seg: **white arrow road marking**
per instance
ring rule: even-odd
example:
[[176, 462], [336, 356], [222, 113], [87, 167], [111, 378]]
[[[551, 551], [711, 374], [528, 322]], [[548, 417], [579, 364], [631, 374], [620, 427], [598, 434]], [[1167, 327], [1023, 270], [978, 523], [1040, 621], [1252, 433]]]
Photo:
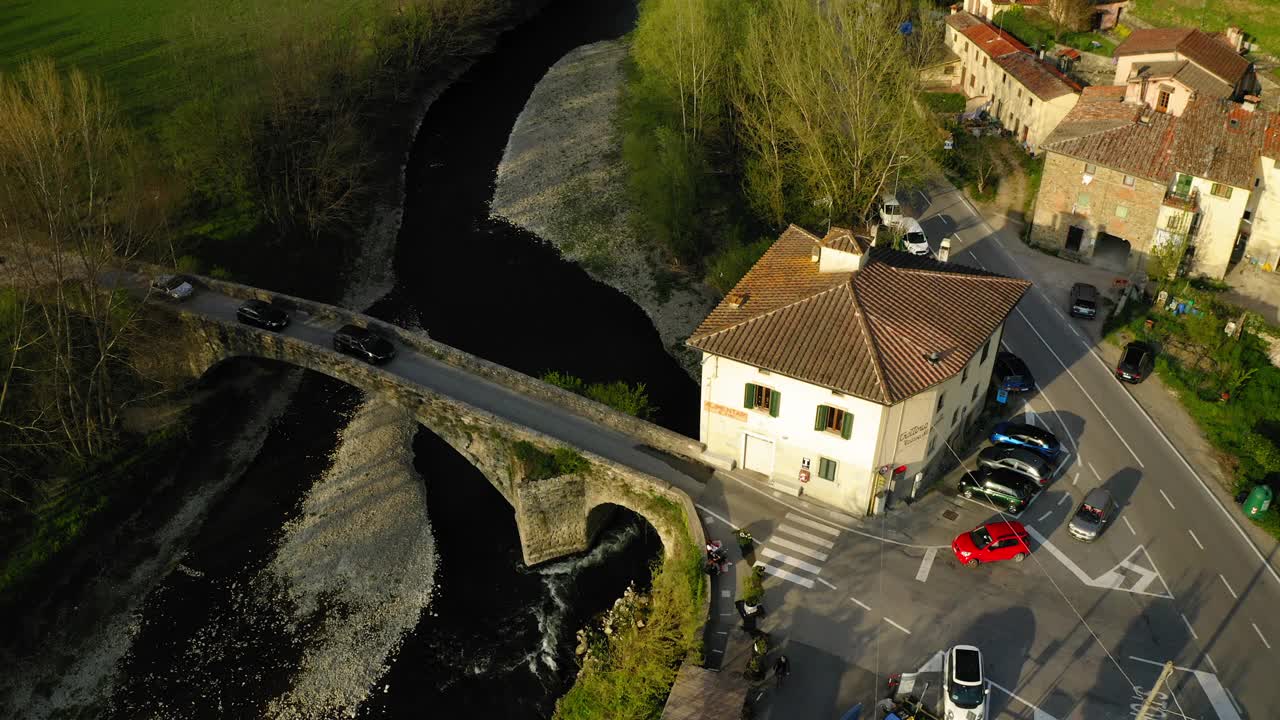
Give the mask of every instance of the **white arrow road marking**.
[[[1192, 673], [1199, 682], [1204, 693], [1220, 720], [1242, 720], [1231, 699], [1215, 673], [1176, 666], [1176, 670]], [[1163, 666], [1164, 663], [1133, 656], [1128, 657], [1133, 660], [1157, 666]]]
[[1055, 717], [1028, 701], [1015, 694], [1014, 692], [989, 680], [988, 684], [1006, 694], [1032, 710], [1031, 720], [1058, 720]]
[[944, 651], [937, 651], [929, 660], [916, 671], [918, 673], [941, 672], [944, 658]]
[[[1168, 599], [1174, 599], [1165, 582], [1144, 547], [1140, 545], [1115, 567], [1096, 578], [1091, 577], [1043, 535], [1032, 526], [1026, 526], [1026, 530], [1039, 544], [1056, 558], [1084, 584], [1093, 587], [1118, 590]], [[1119, 572], [1121, 568], [1137, 575], [1137, 579], [1129, 588], [1121, 587], [1129, 577]], [[1150, 592], [1146, 589], [1158, 579], [1165, 592]], [[1151, 567], [1145, 567], [1134, 562], [1135, 558], [1140, 552]]]

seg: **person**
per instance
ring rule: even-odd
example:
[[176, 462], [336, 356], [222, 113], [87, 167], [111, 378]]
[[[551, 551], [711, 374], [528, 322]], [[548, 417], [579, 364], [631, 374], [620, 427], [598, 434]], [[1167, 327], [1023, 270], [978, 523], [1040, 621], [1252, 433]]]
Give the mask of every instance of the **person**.
[[774, 663], [774, 672], [777, 686], [781, 687], [784, 679], [789, 675], [789, 659], [784, 655], [780, 655]]
[[713, 576], [718, 576], [722, 570], [720, 563], [716, 562], [716, 560], [712, 558], [707, 558], [704, 569], [707, 574]]
[[708, 542], [706, 546], [707, 557], [719, 564], [725, 562], [727, 558], [723, 548], [719, 541]]

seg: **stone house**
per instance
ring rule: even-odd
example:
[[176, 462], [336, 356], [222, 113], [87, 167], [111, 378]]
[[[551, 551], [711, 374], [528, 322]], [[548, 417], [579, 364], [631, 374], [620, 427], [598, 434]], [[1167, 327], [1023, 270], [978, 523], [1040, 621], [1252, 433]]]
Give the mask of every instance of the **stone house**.
[[1130, 101], [1146, 103], [1157, 111], [1179, 114], [1192, 98], [1208, 99], [1222, 98], [1240, 101], [1247, 95], [1257, 95], [1260, 90], [1253, 64], [1239, 54], [1240, 36], [1238, 29], [1229, 28], [1226, 39], [1189, 28], [1156, 28], [1135, 31], [1114, 50], [1115, 68], [1114, 85], [1127, 86], [1126, 97]]
[[886, 487], [897, 493], [909, 493], [917, 472], [928, 472], [965, 433], [985, 401], [1004, 322], [1030, 283], [892, 250], [835, 227], [823, 238], [791, 225], [687, 340], [689, 346], [702, 352], [700, 438], [713, 458], [765, 475], [772, 485], [856, 514], [875, 512], [874, 497]]
[[944, 44], [960, 58], [960, 87], [967, 98], [981, 98], [990, 116], [998, 120], [1003, 127], [1011, 131], [1023, 146], [1034, 153], [1078, 101], [1080, 87], [1055, 67], [1045, 62], [1012, 35], [967, 12], [954, 11], [945, 19]]
[[[1128, 4], [1128, 0], [1094, 0], [1092, 12], [1082, 27], [1071, 28], [1075, 30], [1108, 30], [1116, 26]], [[1015, 5], [1025, 7], [1041, 7], [1048, 11], [1050, 3], [1045, 0], [965, 0], [963, 7], [967, 12], [988, 20], [994, 20], [997, 14]]]
[[1189, 272], [1214, 278], [1222, 278], [1231, 264], [1247, 252], [1275, 266], [1280, 257], [1280, 179], [1274, 175], [1280, 129], [1278, 115], [1258, 110], [1254, 102], [1192, 99], [1177, 112], [1158, 112], [1148, 104], [1130, 100], [1124, 87], [1087, 88], [1079, 104], [1045, 143], [1046, 163], [1033, 217], [1031, 240], [1042, 247], [1061, 248], [1117, 270], [1140, 270], [1153, 246], [1182, 237], [1189, 244]]

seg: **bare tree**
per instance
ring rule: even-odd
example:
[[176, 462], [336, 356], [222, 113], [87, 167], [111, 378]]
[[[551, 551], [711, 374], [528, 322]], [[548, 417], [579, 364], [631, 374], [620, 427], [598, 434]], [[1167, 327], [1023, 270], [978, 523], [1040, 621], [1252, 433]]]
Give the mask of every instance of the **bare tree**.
[[786, 220], [787, 214], [786, 192], [787, 157], [792, 151], [782, 121], [780, 104], [782, 100], [773, 75], [773, 56], [775, 44], [773, 31], [762, 22], [748, 22], [742, 46], [735, 55], [737, 73], [730, 97], [736, 113], [736, 128], [739, 141], [745, 151], [745, 191], [749, 201], [759, 214], [780, 227]]
[[633, 56], [644, 70], [660, 80], [677, 100], [682, 133], [687, 140], [697, 143], [709, 126], [717, 120], [723, 103], [728, 69], [729, 38], [726, 26], [730, 11], [721, 0], [646, 0], [634, 37]]

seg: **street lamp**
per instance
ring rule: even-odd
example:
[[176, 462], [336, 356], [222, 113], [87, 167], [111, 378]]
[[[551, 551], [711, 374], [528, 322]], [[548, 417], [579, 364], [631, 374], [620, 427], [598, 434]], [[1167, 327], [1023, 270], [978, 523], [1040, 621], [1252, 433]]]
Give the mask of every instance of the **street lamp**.
[[899, 174], [902, 163], [909, 159], [909, 155], [898, 155], [896, 159], [895, 171], [894, 198], [895, 202], [900, 202], [898, 195]]

